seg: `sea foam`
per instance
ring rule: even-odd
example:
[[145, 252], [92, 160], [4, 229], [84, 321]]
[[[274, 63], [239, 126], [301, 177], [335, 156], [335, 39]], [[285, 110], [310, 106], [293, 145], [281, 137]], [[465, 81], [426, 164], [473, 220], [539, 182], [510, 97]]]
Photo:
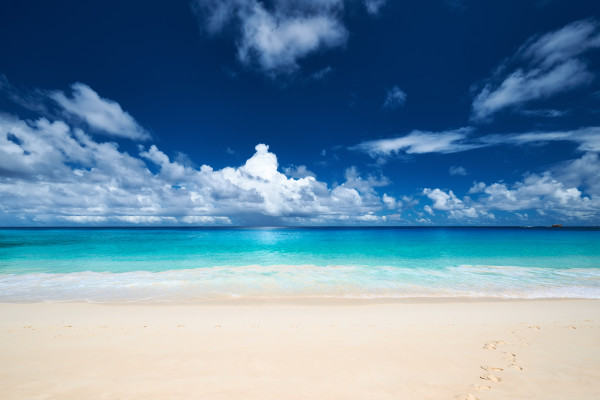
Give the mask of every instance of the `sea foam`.
[[76, 301], [99, 302], [130, 302], [197, 301], [238, 298], [453, 298], [459, 297], [523, 299], [542, 298], [600, 298], [600, 268], [551, 269], [547, 268], [525, 268], [513, 266], [463, 265], [437, 269], [392, 267], [356, 266], [273, 265], [269, 266], [249, 265], [175, 270], [157, 272], [139, 271], [117, 273], [103, 272], [37, 273], [0, 275], [0, 302], [67, 302]]

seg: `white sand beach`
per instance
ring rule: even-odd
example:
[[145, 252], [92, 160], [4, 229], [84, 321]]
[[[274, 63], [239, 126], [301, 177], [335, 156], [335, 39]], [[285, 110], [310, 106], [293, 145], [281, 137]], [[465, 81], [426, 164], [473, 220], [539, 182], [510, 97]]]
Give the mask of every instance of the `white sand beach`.
[[371, 301], [367, 300], [243, 301], [184, 304], [112, 304], [64, 303], [0, 304], [0, 399], [408, 399], [598, 399], [600, 395], [600, 300], [493, 301], [489, 300], [446, 300]]

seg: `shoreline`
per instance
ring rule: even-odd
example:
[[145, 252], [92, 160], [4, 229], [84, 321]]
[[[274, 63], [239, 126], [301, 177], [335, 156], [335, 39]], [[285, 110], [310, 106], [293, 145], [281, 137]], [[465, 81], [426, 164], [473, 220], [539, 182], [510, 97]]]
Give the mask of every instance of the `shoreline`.
[[86, 300], [68, 301], [19, 301], [12, 302], [0, 301], [0, 310], [3, 306], [20, 305], [77, 305], [110, 306], [156, 306], [160, 307], [195, 306], [278, 306], [282, 305], [297, 306], [361, 306], [395, 304], [440, 304], [483, 303], [511, 303], [522, 302], [526, 303], [543, 302], [597, 301], [600, 306], [600, 298], [570, 297], [551, 297], [527, 298], [487, 296], [483, 297], [469, 297], [465, 296], [459, 297], [340, 297], [322, 297], [318, 296], [310, 297], [248, 297], [178, 300], [148, 300], [116, 301], [90, 301]]
[[565, 399], [576, 393], [578, 399], [596, 399], [600, 386], [600, 299], [491, 300], [446, 298], [442, 301], [426, 299], [376, 302], [370, 300], [257, 302], [235, 299], [231, 301], [168, 304], [146, 303], [125, 304], [57, 303], [0, 304], [0, 398], [6, 399], [39, 398], [62, 399], [98, 398], [119, 399], [177, 399], [194, 398], [217, 399], [394, 399], [401, 398], [436, 399]]

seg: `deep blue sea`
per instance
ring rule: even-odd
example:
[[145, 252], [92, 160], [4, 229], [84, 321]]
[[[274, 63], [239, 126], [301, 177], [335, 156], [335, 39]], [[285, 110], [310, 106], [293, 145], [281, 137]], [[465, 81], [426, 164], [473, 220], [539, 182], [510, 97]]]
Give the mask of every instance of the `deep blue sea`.
[[0, 229], [0, 302], [79, 301], [102, 302], [175, 301], [194, 301], [235, 298], [299, 298], [324, 297], [347, 298], [476, 297], [518, 298], [600, 298], [600, 229], [588, 228], [551, 229], [533, 228], [327, 228], [185, 229]]

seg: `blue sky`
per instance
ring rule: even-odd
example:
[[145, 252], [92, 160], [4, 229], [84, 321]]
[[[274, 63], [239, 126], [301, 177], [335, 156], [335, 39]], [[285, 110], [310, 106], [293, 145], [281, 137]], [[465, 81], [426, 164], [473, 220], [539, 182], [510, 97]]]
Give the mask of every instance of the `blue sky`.
[[109, 225], [461, 225], [600, 225], [600, 7], [592, 1], [486, 1], [448, 0], [408, 1], [376, 0], [197, 0], [162, 3], [128, 1], [27, 3], [7, 0], [0, 5], [0, 200], [0, 226]]

